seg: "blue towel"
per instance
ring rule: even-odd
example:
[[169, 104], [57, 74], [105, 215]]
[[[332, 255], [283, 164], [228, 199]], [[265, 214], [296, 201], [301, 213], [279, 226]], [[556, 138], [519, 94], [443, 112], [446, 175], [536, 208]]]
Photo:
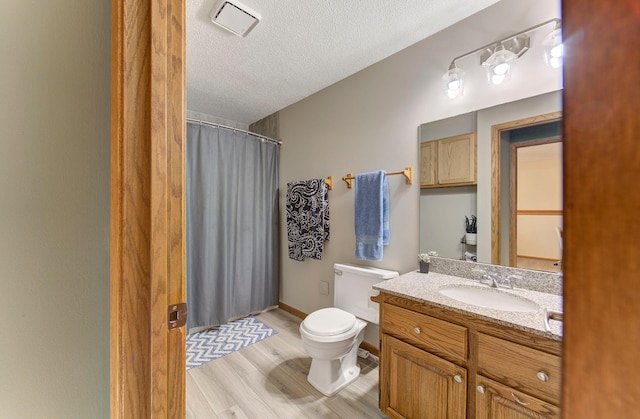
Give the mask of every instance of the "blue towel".
[[355, 228], [356, 244], [355, 257], [360, 260], [381, 261], [383, 257], [383, 245], [389, 244], [389, 198], [388, 185], [384, 170], [355, 175]]

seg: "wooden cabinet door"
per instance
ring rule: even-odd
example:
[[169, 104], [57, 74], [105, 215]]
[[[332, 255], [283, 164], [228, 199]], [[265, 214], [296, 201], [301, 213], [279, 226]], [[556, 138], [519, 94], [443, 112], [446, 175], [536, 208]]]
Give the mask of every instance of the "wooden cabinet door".
[[437, 141], [429, 141], [420, 143], [420, 183], [421, 187], [428, 187], [437, 185], [436, 167], [436, 163]]
[[466, 417], [466, 394], [467, 378], [466, 369], [403, 342], [387, 335], [383, 335], [382, 347], [383, 351], [381, 365], [381, 396], [380, 409], [392, 418], [454, 419]]
[[542, 418], [560, 418], [560, 409], [556, 406], [538, 399], [482, 376], [477, 376], [476, 385], [476, 419], [511, 419]]
[[438, 177], [438, 183], [442, 185], [457, 184], [471, 184], [476, 182], [476, 137], [475, 132], [443, 139], [438, 141], [437, 155]]

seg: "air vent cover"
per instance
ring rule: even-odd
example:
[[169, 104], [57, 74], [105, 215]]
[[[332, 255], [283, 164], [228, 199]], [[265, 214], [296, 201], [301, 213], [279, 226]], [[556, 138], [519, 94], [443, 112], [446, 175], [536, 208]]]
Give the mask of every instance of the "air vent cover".
[[216, 5], [211, 11], [209, 15], [212, 22], [237, 35], [244, 37], [257, 25], [261, 17], [257, 13], [246, 6], [236, 1], [223, 0]]

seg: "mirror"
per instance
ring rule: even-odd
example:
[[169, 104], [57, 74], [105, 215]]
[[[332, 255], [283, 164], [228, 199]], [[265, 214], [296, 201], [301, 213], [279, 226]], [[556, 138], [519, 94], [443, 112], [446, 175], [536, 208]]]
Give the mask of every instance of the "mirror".
[[497, 159], [493, 166], [492, 184], [500, 186], [492, 191], [492, 225], [500, 226], [496, 232], [497, 241], [492, 242], [492, 263], [522, 268], [558, 272], [561, 268], [561, 236], [563, 221], [562, 208], [562, 149], [559, 114], [553, 113], [507, 123], [507, 129], [495, 129], [492, 138], [492, 155], [500, 155], [499, 164]]
[[[470, 260], [553, 272], [561, 270], [562, 197], [561, 100], [559, 91], [420, 125], [419, 142], [430, 141], [476, 131], [477, 141], [477, 185], [469, 186], [420, 188], [420, 252], [435, 250], [442, 257]], [[465, 243], [465, 218], [473, 215], [477, 216], [477, 244]]]

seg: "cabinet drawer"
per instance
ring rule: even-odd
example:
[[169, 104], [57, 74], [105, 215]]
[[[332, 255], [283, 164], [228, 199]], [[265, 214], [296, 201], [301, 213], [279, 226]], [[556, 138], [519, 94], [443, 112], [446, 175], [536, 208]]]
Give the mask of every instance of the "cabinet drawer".
[[559, 402], [561, 379], [561, 362], [560, 357], [497, 338], [482, 334], [478, 334], [478, 371], [485, 375], [491, 376], [499, 381], [524, 392], [555, 403]]
[[468, 343], [467, 328], [412, 311], [388, 304], [383, 304], [382, 328], [383, 332], [397, 337], [407, 342], [418, 346], [443, 357], [457, 360], [466, 361]]

